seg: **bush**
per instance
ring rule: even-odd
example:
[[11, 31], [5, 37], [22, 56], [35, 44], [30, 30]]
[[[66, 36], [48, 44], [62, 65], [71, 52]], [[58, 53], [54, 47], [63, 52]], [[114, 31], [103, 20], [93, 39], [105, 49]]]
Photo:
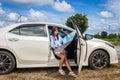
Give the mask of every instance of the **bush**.
[[117, 38], [117, 35], [115, 34], [109, 34], [108, 37], [108, 38], [112, 39], [110, 38]]

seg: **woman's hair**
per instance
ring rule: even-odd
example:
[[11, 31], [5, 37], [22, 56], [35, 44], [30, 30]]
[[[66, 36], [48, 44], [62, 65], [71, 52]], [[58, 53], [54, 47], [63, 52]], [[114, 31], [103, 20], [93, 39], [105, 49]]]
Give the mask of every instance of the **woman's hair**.
[[[55, 37], [54, 32], [59, 29], [57, 28], [59, 27], [54, 26], [52, 29], [52, 36]], [[59, 40], [59, 37], [57, 33], [57, 40]]]

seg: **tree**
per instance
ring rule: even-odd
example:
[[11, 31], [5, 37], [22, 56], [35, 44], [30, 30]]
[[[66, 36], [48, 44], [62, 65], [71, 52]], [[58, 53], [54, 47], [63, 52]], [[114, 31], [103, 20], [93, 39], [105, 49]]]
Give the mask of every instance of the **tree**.
[[106, 38], [108, 33], [106, 31], [102, 31], [101, 33], [101, 37], [104, 38]]
[[80, 27], [81, 28], [81, 32], [84, 33], [87, 29], [89, 27], [88, 24], [88, 17], [87, 19], [86, 15], [78, 14], [76, 14], [68, 18], [65, 24], [69, 27], [73, 28], [74, 30], [74, 27], [71, 22], [70, 19], [71, 17], [74, 18]]
[[108, 35], [108, 38], [112, 39], [113, 38], [117, 38], [117, 35], [116, 34], [112, 34], [112, 33]]
[[98, 33], [93, 36], [96, 38], [100, 38], [102, 37], [98, 34], [100, 33]]

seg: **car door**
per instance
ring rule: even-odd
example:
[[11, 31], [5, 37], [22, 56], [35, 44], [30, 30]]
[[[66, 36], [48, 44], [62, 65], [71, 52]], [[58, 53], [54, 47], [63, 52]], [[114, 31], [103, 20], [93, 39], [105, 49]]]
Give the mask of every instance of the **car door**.
[[80, 29], [79, 28], [79, 27], [76, 22], [72, 17], [71, 19], [70, 19], [76, 31], [78, 40], [77, 51], [77, 60], [78, 68], [78, 72], [80, 72], [82, 68], [83, 62], [86, 55], [86, 41], [85, 41]]
[[6, 34], [6, 40], [8, 45], [16, 54], [18, 58], [19, 61], [20, 59], [20, 62], [30, 64], [43, 64], [47, 63], [48, 59], [49, 48], [48, 44], [49, 46], [49, 41], [48, 37], [46, 33], [46, 26], [43, 24], [24, 24], [12, 30], [7, 33]]

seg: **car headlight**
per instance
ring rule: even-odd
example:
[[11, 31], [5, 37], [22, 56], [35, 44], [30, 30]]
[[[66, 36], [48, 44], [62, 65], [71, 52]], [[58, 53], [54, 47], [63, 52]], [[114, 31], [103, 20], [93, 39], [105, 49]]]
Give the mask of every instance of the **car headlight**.
[[105, 42], [105, 44], [113, 48], [114, 48], [114, 45], [109, 43]]

